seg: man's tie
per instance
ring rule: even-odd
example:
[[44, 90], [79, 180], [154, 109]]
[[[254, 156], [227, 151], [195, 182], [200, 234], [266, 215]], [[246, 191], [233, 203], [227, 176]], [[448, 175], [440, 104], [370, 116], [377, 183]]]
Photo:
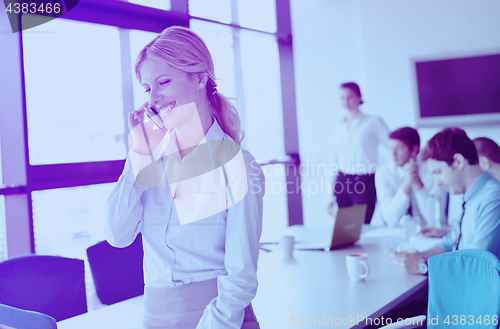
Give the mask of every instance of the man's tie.
[[408, 213], [411, 217], [413, 215], [412, 212], [412, 192], [410, 188], [409, 197], [409, 202]]
[[453, 251], [459, 250], [458, 249], [458, 247], [460, 242], [462, 231], [462, 222], [464, 217], [465, 209], [465, 201], [464, 199], [462, 205], [463, 211], [461, 217], [459, 221], [458, 227], [457, 238], [455, 243], [453, 247]]

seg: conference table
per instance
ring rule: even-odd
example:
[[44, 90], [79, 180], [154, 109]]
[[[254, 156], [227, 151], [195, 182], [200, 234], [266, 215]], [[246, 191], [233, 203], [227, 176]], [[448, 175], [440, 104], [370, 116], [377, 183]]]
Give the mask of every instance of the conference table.
[[[304, 228], [293, 228], [286, 233], [296, 236], [298, 241], [293, 257], [285, 257], [277, 245], [264, 247], [272, 252], [261, 251], [258, 266], [258, 276], [259, 284], [257, 294], [252, 304], [262, 329], [286, 328], [307, 325], [329, 325], [341, 328], [363, 328], [368, 324], [387, 324], [381, 319], [382, 315], [427, 285], [427, 276], [406, 274], [403, 269], [394, 264], [384, 251], [393, 244], [397, 233], [392, 229], [373, 230], [364, 234], [360, 240], [351, 246], [333, 251], [315, 250], [300, 250], [300, 239], [304, 238]], [[137, 329], [141, 328], [142, 309], [142, 295], [59, 322], [58, 329]], [[345, 255], [359, 253], [367, 253], [370, 270], [370, 274], [363, 282], [350, 282], [345, 265]], [[425, 249], [433, 245], [436, 240], [421, 238], [414, 244], [417, 250]], [[326, 231], [316, 229], [321, 235]], [[309, 238], [315, 234], [306, 233]]]

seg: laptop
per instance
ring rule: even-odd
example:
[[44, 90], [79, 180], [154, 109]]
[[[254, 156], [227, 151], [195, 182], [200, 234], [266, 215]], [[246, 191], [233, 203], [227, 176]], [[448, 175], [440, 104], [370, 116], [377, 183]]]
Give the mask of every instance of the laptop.
[[296, 244], [296, 249], [303, 250], [332, 250], [352, 244], [359, 240], [366, 213], [367, 207], [366, 203], [349, 207], [340, 208], [337, 213], [334, 225], [327, 227], [301, 227], [298, 235], [300, 235], [302, 239]]
[[350, 207], [340, 208], [337, 213], [331, 242], [330, 246], [330, 250], [347, 245], [352, 244], [359, 240], [366, 214], [367, 206], [366, 204], [362, 204], [356, 205]]

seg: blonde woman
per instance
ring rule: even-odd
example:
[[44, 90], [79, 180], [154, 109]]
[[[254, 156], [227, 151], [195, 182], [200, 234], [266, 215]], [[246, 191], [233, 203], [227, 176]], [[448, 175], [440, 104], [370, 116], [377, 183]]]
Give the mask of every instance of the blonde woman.
[[239, 147], [243, 137], [237, 112], [231, 103], [217, 91], [213, 64], [210, 53], [201, 38], [186, 27], [169, 27], [142, 49], [138, 55], [135, 67], [137, 78], [144, 87], [148, 99], [143, 107], [129, 114], [130, 136], [130, 153], [123, 172], [108, 199], [106, 237], [110, 244], [117, 247], [124, 247], [132, 243], [138, 233], [142, 233], [144, 252], [144, 270], [145, 284], [143, 324], [145, 328], [193, 329], [218, 328], [260, 328], [250, 304], [255, 296], [257, 287], [256, 273], [262, 222], [264, 179], [261, 169], [249, 152]]

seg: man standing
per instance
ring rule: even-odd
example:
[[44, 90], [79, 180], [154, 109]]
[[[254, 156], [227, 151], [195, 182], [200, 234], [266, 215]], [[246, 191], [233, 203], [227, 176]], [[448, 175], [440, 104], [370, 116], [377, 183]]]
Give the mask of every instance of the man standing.
[[388, 253], [398, 265], [403, 266], [408, 273], [427, 274], [427, 261], [429, 257], [458, 249], [481, 249], [489, 251], [500, 258], [500, 182], [492, 177], [488, 172], [483, 172], [479, 165], [477, 152], [473, 142], [468, 137], [464, 131], [458, 128], [446, 128], [431, 139], [423, 150], [423, 160], [427, 162], [437, 184], [442, 186], [452, 194], [463, 194], [463, 213], [460, 219], [454, 222], [452, 231], [441, 239], [440, 243], [425, 251], [396, 252], [391, 249]]
[[446, 191], [435, 183], [431, 173], [426, 163], [422, 163], [418, 156], [420, 149], [420, 138], [418, 132], [410, 127], [403, 127], [392, 132], [389, 136], [389, 144], [393, 160], [379, 169], [375, 176], [375, 182], [379, 207], [381, 211], [384, 224], [391, 226], [397, 226], [403, 215], [408, 212], [414, 217], [420, 217], [427, 226], [441, 227], [441, 225], [446, 225], [445, 207], [446, 199]]

